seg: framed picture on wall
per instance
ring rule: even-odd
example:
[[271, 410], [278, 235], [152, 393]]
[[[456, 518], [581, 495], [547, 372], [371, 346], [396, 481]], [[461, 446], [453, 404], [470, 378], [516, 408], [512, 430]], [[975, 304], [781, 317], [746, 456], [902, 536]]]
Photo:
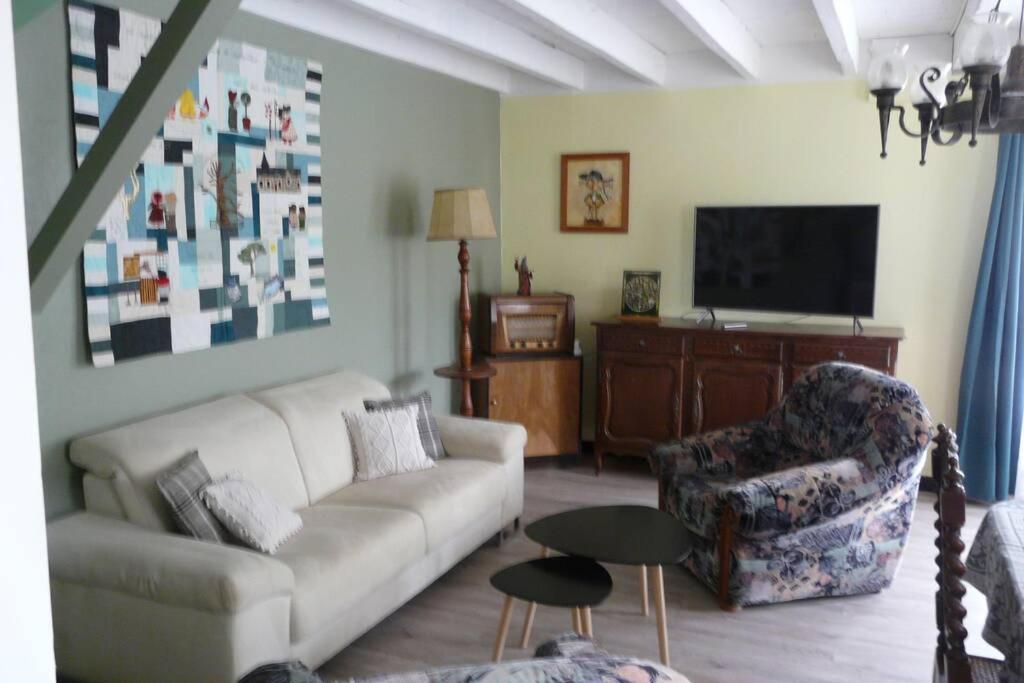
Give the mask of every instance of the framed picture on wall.
[[561, 158], [561, 209], [560, 228], [562, 232], [628, 233], [629, 195], [629, 174], [630, 154], [626, 152], [565, 154]]

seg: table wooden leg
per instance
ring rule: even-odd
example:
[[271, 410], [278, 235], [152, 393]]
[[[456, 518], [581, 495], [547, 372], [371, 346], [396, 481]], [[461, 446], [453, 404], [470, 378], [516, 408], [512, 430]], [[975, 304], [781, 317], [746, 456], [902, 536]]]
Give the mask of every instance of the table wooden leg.
[[571, 609], [572, 613], [572, 621], [573, 631], [578, 634], [583, 634], [583, 629], [580, 608], [576, 607]]
[[[526, 616], [524, 622], [520, 644], [520, 648], [524, 649], [528, 648], [531, 633], [537, 605], [532, 602], [528, 604]], [[550, 550], [546, 547], [541, 547], [540, 558], [547, 558], [550, 554]]]
[[532, 627], [537, 605], [536, 603], [529, 603], [524, 623], [520, 644], [520, 648], [524, 649], [528, 648]]
[[592, 614], [590, 607], [584, 607], [582, 611], [583, 633], [588, 637], [593, 638]]
[[501, 614], [497, 636], [494, 645], [492, 658], [494, 662], [500, 662], [502, 656], [512, 614], [513, 600], [512, 596], [506, 596]]
[[639, 566], [640, 574], [641, 606], [642, 615], [645, 617], [649, 616], [649, 605], [648, 582], [648, 574], [646, 565]]
[[662, 566], [658, 565], [653, 567], [653, 585], [657, 624], [659, 651], [662, 664], [670, 667], [669, 646], [667, 631], [667, 625], [664, 586]]

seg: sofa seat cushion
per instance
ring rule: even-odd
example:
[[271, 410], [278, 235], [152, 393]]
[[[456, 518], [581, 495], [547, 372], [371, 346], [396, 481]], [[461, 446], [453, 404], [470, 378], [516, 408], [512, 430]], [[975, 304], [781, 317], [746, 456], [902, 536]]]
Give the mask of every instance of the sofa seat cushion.
[[295, 581], [291, 617], [291, 640], [296, 642], [311, 636], [342, 615], [352, 604], [373, 591], [383, 587], [406, 567], [426, 555], [426, 546], [422, 524], [418, 516], [408, 511], [367, 506], [318, 505], [299, 511], [303, 521], [303, 529], [279, 548], [273, 558], [291, 568]]
[[445, 458], [438, 461], [435, 468], [351, 484], [322, 500], [318, 505], [356, 505], [379, 506], [415, 512], [421, 518], [426, 535], [428, 552], [436, 549], [471, 524], [489, 515], [500, 521], [502, 504], [505, 496], [506, 479], [501, 465], [480, 460]]

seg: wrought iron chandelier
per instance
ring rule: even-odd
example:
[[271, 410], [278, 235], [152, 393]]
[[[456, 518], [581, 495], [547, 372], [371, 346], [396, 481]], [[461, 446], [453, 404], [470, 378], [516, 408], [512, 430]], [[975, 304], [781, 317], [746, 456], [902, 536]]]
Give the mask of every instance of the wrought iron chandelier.
[[[920, 165], [924, 166], [929, 139], [939, 146], [954, 145], [965, 133], [970, 135], [969, 146], [976, 147], [978, 134], [1024, 133], [1024, 45], [1021, 40], [1021, 30], [1024, 26], [1024, 1], [1016, 44], [1012, 44], [1010, 29], [1012, 15], [999, 9], [1002, 0], [998, 0], [993, 10], [976, 15], [966, 30], [959, 52], [963, 75], [946, 83], [943, 90], [937, 94], [932, 89], [936, 83], [948, 77], [952, 65], [927, 67], [911, 85], [909, 96], [918, 118], [920, 130], [916, 133], [908, 128], [905, 121], [906, 108], [896, 104], [895, 99], [907, 83], [908, 69], [906, 61], [907, 45], [902, 45], [875, 56], [870, 63], [867, 74], [869, 87], [877, 102], [881, 137], [881, 158], [887, 158], [888, 129], [892, 112], [897, 111], [899, 128], [908, 136], [920, 140]], [[1005, 77], [1000, 76], [1005, 66]]]

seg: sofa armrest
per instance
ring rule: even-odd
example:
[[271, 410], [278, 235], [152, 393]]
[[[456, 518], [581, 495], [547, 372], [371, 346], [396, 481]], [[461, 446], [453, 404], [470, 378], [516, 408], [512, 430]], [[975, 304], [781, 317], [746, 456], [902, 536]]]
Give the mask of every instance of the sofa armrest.
[[732, 507], [737, 517], [737, 532], [748, 538], [766, 538], [816, 525], [839, 516], [878, 497], [882, 492], [878, 481], [866, 471], [864, 463], [852, 457], [784, 470], [749, 480], [723, 490], [721, 495], [725, 503]]
[[236, 546], [220, 545], [173, 534], [148, 530], [127, 522], [87, 513], [77, 513], [48, 523], [47, 530], [51, 580], [117, 592], [163, 604], [193, 608], [208, 612], [233, 614], [269, 598], [292, 594], [295, 579], [289, 567], [273, 558]]
[[521, 462], [527, 438], [526, 429], [520, 424], [475, 418], [470, 418], [440, 414], [437, 418], [441, 439], [445, 449], [451, 457], [481, 459], [499, 463], [505, 463], [517, 460]]

